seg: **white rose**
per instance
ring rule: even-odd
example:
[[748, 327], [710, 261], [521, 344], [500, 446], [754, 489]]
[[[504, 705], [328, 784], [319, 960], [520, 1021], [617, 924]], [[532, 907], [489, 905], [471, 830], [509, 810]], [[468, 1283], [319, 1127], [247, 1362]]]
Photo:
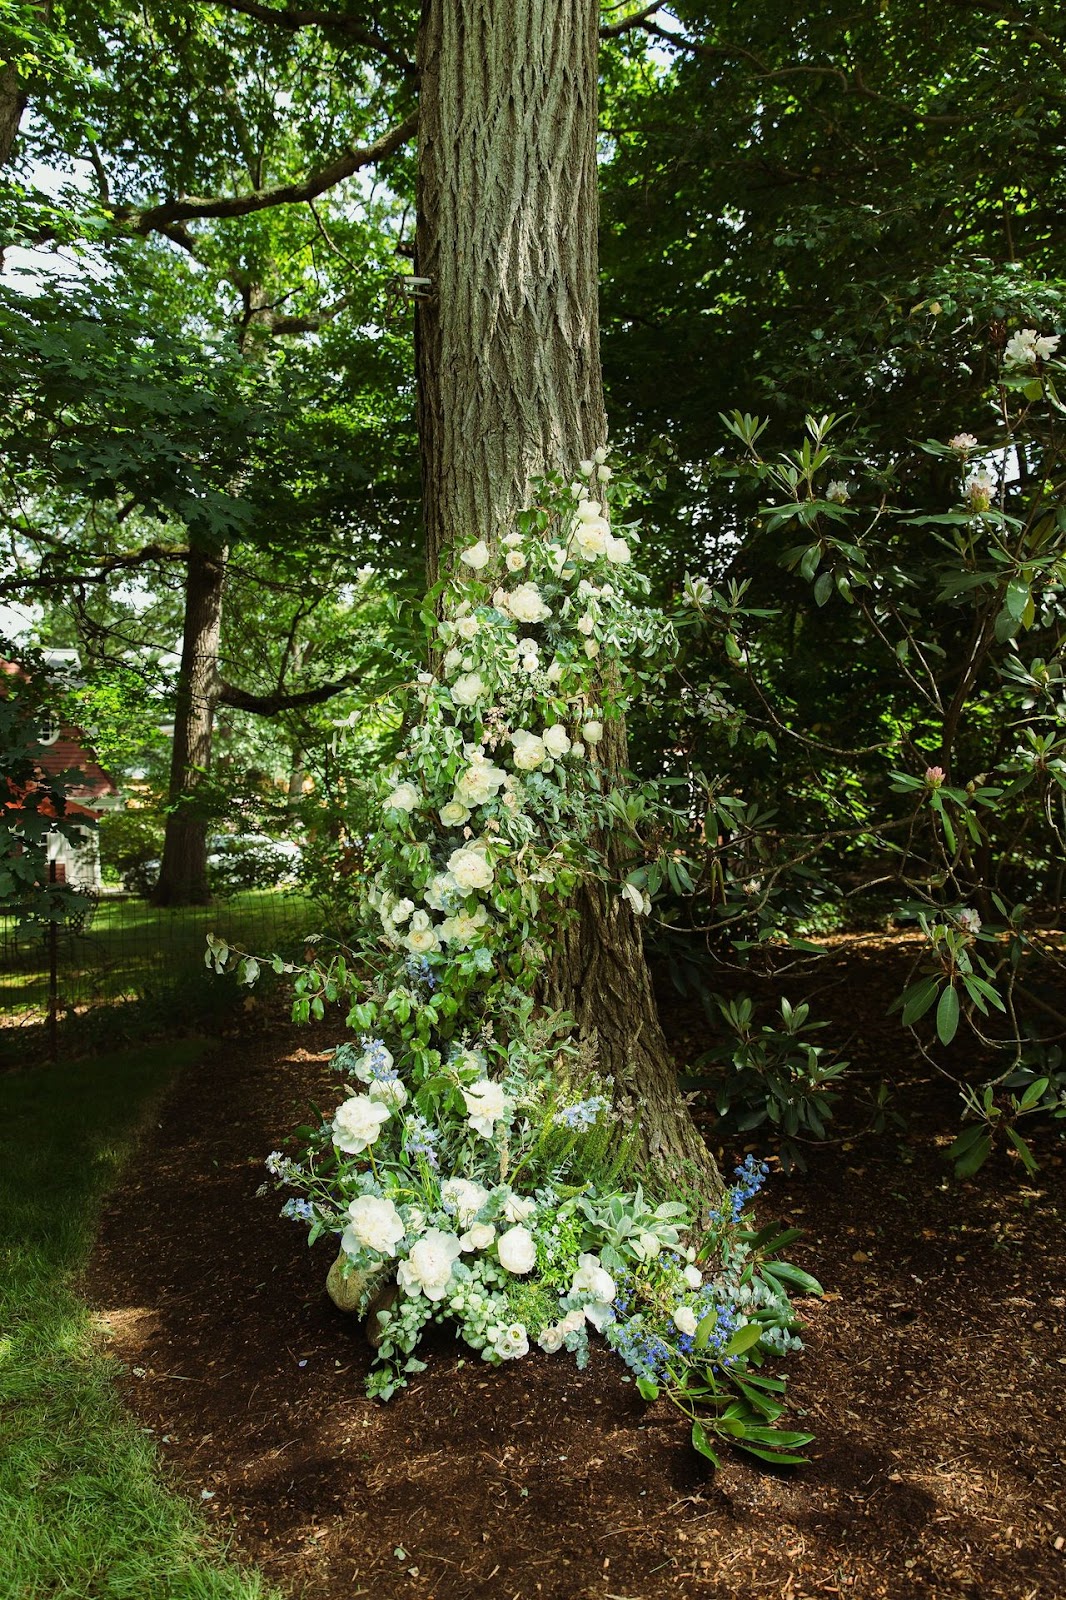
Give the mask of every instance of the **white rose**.
[[596, 474], [597, 480], [601, 483], [605, 483], [611, 480], [612, 474], [612, 469], [606, 465], [600, 464], [597, 468]]
[[583, 1309], [576, 1309], [568, 1312], [559, 1325], [560, 1331], [564, 1337], [569, 1334], [580, 1331], [585, 1325], [585, 1313]]
[[[432, 910], [439, 912], [449, 912], [453, 906], [459, 888], [449, 873], [436, 873], [423, 894], [424, 903]], [[415, 913], [411, 925], [423, 928], [431, 926], [431, 921], [426, 912]]]
[[506, 1115], [506, 1099], [501, 1085], [487, 1078], [461, 1090], [466, 1104], [470, 1125], [481, 1137], [492, 1138], [494, 1123]]
[[576, 517], [579, 522], [592, 523], [603, 520], [603, 514], [602, 507], [599, 502], [584, 497], [579, 503], [576, 510]]
[[586, 1296], [593, 1301], [607, 1306], [615, 1299], [616, 1286], [612, 1277], [602, 1266], [598, 1256], [586, 1253], [578, 1256], [579, 1265], [572, 1282], [570, 1294]]
[[694, 1312], [689, 1306], [681, 1305], [673, 1309], [672, 1320], [680, 1333], [692, 1337], [697, 1333], [698, 1322]]
[[594, 473], [596, 464], [593, 459], [584, 459], [579, 462], [579, 471], [585, 476], [590, 476]]
[[524, 536], [519, 532], [514, 530], [506, 534], [503, 538], [502, 543], [509, 548], [514, 548], [521, 545]]
[[580, 741], [576, 741], [572, 744], [570, 754], [574, 757], [580, 759], [584, 757], [586, 753], [585, 745]]
[[474, 762], [470, 768], [458, 780], [455, 791], [455, 799], [460, 802], [466, 802], [472, 805], [480, 805], [495, 797], [506, 779], [507, 774], [492, 763], [483, 759]]
[[603, 736], [603, 724], [597, 720], [591, 720], [583, 725], [582, 732], [585, 743], [591, 745], [599, 743]]
[[341, 1246], [351, 1254], [355, 1254], [359, 1248], [368, 1249], [383, 1255], [395, 1256], [397, 1244], [404, 1235], [405, 1226], [392, 1200], [363, 1194], [349, 1205], [348, 1210], [351, 1222], [342, 1235]]
[[520, 571], [526, 566], [526, 557], [520, 550], [512, 549], [508, 551], [505, 560], [505, 564], [508, 571], [513, 573]]
[[521, 657], [520, 665], [527, 674], [531, 674], [537, 671], [539, 666], [539, 659], [536, 655], [528, 654]]
[[447, 827], [453, 827], [460, 826], [468, 820], [471, 813], [460, 801], [452, 800], [439, 810], [438, 815], [442, 824]]
[[490, 887], [494, 878], [494, 872], [483, 851], [472, 848], [460, 848], [451, 853], [448, 862], [448, 870], [461, 891], [466, 892], [484, 890]]
[[554, 724], [545, 730], [541, 736], [542, 742], [550, 755], [557, 758], [566, 755], [571, 747], [571, 742], [564, 726], [560, 724]]
[[535, 584], [526, 583], [518, 586], [510, 594], [505, 596], [501, 609], [505, 609], [515, 620], [528, 623], [538, 623], [548, 619], [552, 615], [551, 610], [544, 602]]
[[599, 446], [594, 452], [594, 459], [597, 464], [601, 465], [605, 463], [607, 459], [609, 451], [609, 447], [605, 446]]
[[506, 1220], [513, 1223], [525, 1223], [533, 1216], [536, 1210], [536, 1204], [533, 1199], [510, 1194], [502, 1206], [502, 1213]]
[[391, 907], [388, 914], [393, 924], [402, 924], [411, 914], [414, 910], [414, 904], [410, 899], [404, 898]]
[[451, 1279], [454, 1262], [461, 1253], [460, 1240], [453, 1235], [438, 1229], [429, 1229], [413, 1246], [407, 1259], [400, 1263], [397, 1273], [397, 1282], [406, 1295], [421, 1293], [434, 1302], [443, 1299]]
[[543, 1329], [537, 1340], [539, 1347], [546, 1353], [554, 1353], [562, 1347], [564, 1340], [564, 1334], [560, 1324], [555, 1324]]
[[688, 1287], [693, 1290], [699, 1290], [703, 1284], [703, 1278], [701, 1272], [695, 1265], [689, 1264], [684, 1269], [683, 1276]]
[[500, 1236], [497, 1247], [500, 1264], [508, 1271], [516, 1275], [523, 1275], [531, 1271], [536, 1261], [536, 1247], [532, 1236], [526, 1228], [520, 1225], [516, 1225]]
[[510, 736], [514, 754], [513, 758], [516, 767], [523, 771], [534, 771], [547, 759], [547, 752], [544, 741], [526, 729], [520, 729]]
[[631, 553], [627, 542], [621, 538], [610, 537], [607, 541], [605, 552], [608, 561], [618, 565], [630, 563]]
[[333, 1144], [344, 1153], [357, 1154], [368, 1148], [377, 1138], [384, 1122], [389, 1119], [390, 1109], [362, 1094], [348, 1100], [337, 1109], [333, 1121]]
[[400, 782], [385, 799], [385, 806], [408, 813], [418, 807], [421, 797], [417, 788], [409, 782]]
[[575, 531], [575, 541], [578, 551], [582, 558], [589, 561], [594, 560], [605, 553], [611, 536], [609, 525], [602, 517], [594, 521], [580, 521]]
[[528, 637], [523, 637], [518, 643], [516, 647], [520, 655], [537, 655], [540, 648], [536, 640]]
[[458, 912], [454, 915], [445, 919], [438, 929], [438, 936], [444, 941], [464, 947], [475, 937], [479, 929], [488, 923], [488, 915], [484, 907], [479, 907], [475, 913]]
[[460, 560], [475, 571], [481, 571], [488, 563], [491, 558], [491, 553], [484, 540], [480, 540], [471, 547], [461, 553]]
[[400, 1078], [372, 1079], [369, 1089], [370, 1098], [392, 1109], [400, 1109], [406, 1102], [408, 1097], [406, 1088]]
[[463, 640], [469, 642], [477, 635], [480, 625], [477, 616], [472, 614], [460, 617], [456, 620], [455, 630]]
[[447, 651], [443, 659], [443, 666], [446, 674], [450, 675], [458, 669], [461, 664], [463, 654], [461, 650], [453, 647]]
[[420, 955], [426, 955], [439, 949], [439, 937], [435, 928], [427, 929], [413, 929], [402, 941], [405, 947], [411, 954]]
[[455, 1212], [460, 1226], [465, 1230], [471, 1226], [488, 1197], [488, 1191], [480, 1185], [470, 1180], [459, 1178], [446, 1179], [441, 1188], [442, 1203], [446, 1210]]
[[474, 1223], [460, 1238], [461, 1249], [465, 1252], [489, 1249], [496, 1237], [496, 1231], [492, 1225], [483, 1223]]
[[451, 687], [451, 696], [453, 703], [464, 706], [473, 706], [485, 693], [485, 685], [479, 673], [471, 672], [460, 676]]

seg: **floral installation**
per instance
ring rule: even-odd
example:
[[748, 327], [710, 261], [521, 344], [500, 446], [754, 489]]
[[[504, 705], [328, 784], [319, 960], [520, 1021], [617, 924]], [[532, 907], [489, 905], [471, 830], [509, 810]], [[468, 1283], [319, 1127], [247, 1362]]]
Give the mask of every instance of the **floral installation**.
[[[619, 810], [604, 751], [633, 694], [653, 686], [676, 641], [671, 623], [644, 603], [647, 586], [631, 560], [637, 529], [612, 522], [607, 451], [597, 450], [572, 483], [548, 479], [514, 525], [456, 550], [453, 569], [424, 608], [435, 670], [418, 674], [410, 732], [381, 786], [380, 825], [367, 850], [377, 869], [366, 888], [361, 947], [297, 969], [275, 958], [276, 970], [295, 972], [296, 1017], [324, 1016], [326, 1002], [350, 1000], [348, 1024], [359, 1035], [332, 1056], [349, 1092], [319, 1126], [300, 1130], [306, 1148], [299, 1163], [275, 1153], [267, 1164], [275, 1181], [303, 1191], [283, 1212], [309, 1227], [310, 1239], [337, 1234], [341, 1275], [354, 1282], [377, 1349], [367, 1392], [386, 1399], [423, 1365], [415, 1353], [426, 1325], [445, 1321], [490, 1365], [565, 1349], [584, 1366], [590, 1333], [602, 1336], [641, 1381], [691, 1388], [693, 1371], [731, 1385], [765, 1354], [799, 1347], [784, 1277], [773, 1277], [772, 1251], [742, 1216], [765, 1171], [747, 1163], [713, 1215], [702, 1215], [695, 1195], [649, 1199], [633, 1174], [636, 1129], [565, 1016], [538, 1008], [533, 989], [578, 880], [595, 875], [639, 918], [652, 908], [639, 880], [611, 884], [603, 841]], [[214, 939], [208, 957], [220, 969], [235, 957]], [[767, 1413], [747, 1406], [748, 1426], [763, 1428]], [[259, 963], [237, 955], [252, 982]]]

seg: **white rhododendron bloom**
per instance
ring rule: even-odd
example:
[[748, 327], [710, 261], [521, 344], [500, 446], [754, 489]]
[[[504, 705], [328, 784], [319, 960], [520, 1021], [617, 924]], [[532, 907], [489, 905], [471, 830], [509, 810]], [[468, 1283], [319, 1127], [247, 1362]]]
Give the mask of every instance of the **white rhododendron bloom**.
[[498, 1258], [501, 1265], [508, 1271], [517, 1276], [524, 1275], [532, 1270], [536, 1262], [536, 1247], [532, 1236], [523, 1225], [514, 1225], [500, 1236], [497, 1245]]
[[698, 1327], [698, 1321], [693, 1310], [688, 1305], [678, 1305], [672, 1313], [672, 1319], [675, 1325], [682, 1334], [691, 1337], [695, 1335]]
[[482, 571], [491, 559], [491, 553], [485, 541], [480, 539], [477, 543], [462, 552], [460, 556], [461, 561], [475, 571]]
[[459, 1178], [452, 1178], [445, 1181], [441, 1187], [442, 1202], [446, 1210], [455, 1212], [460, 1226], [465, 1230], [472, 1225], [478, 1212], [488, 1198], [488, 1191], [482, 1186], [470, 1180]]
[[554, 1324], [543, 1329], [537, 1340], [539, 1347], [546, 1353], [555, 1353], [562, 1347], [564, 1340], [564, 1335], [560, 1325]]
[[514, 762], [516, 767], [523, 771], [532, 771], [541, 766], [547, 757], [547, 751], [543, 740], [528, 730], [518, 729], [510, 736], [514, 752]]
[[474, 1223], [462, 1236], [460, 1240], [461, 1247], [463, 1252], [484, 1251], [492, 1245], [496, 1237], [496, 1230], [492, 1225], [483, 1223]]
[[1060, 341], [1058, 336], [1039, 336], [1035, 329], [1023, 329], [1012, 337], [1004, 351], [1004, 365], [1008, 367], [1021, 368], [1032, 368], [1039, 362], [1047, 361], [1055, 352]]
[[703, 1278], [699, 1268], [692, 1264], [688, 1264], [684, 1269], [683, 1276], [688, 1287], [693, 1290], [697, 1290], [701, 1288], [703, 1284]]
[[629, 564], [631, 557], [630, 547], [625, 539], [621, 538], [610, 537], [607, 541], [605, 552], [608, 561], [614, 564], [621, 565]]
[[483, 851], [472, 847], [468, 848], [461, 847], [452, 852], [448, 861], [448, 870], [455, 882], [463, 893], [485, 890], [491, 886], [494, 878], [494, 872]]
[[379, 1136], [382, 1125], [390, 1117], [390, 1108], [364, 1095], [359, 1095], [351, 1098], [339, 1107], [333, 1119], [333, 1144], [347, 1154], [358, 1154], [367, 1149]]
[[471, 1127], [484, 1138], [492, 1138], [495, 1121], [505, 1117], [507, 1109], [506, 1100], [502, 1085], [486, 1078], [462, 1089]]
[[451, 687], [451, 696], [453, 703], [464, 706], [471, 706], [485, 695], [485, 685], [479, 673], [471, 672], [458, 677]]
[[528, 582], [516, 587], [509, 595], [505, 595], [500, 608], [506, 610], [511, 617], [518, 621], [534, 624], [547, 620], [553, 613], [543, 600], [535, 584]]
[[554, 724], [545, 730], [541, 736], [542, 743], [549, 754], [553, 757], [559, 758], [567, 754], [571, 747], [571, 742], [565, 728], [562, 724]]
[[603, 736], [603, 724], [597, 720], [590, 720], [583, 725], [582, 732], [585, 743], [592, 745], [600, 742]]
[[468, 820], [471, 814], [468, 808], [458, 801], [454, 800], [449, 802], [439, 810], [438, 815], [443, 825], [447, 827], [453, 827], [460, 826]]
[[342, 1234], [341, 1245], [349, 1254], [356, 1254], [359, 1249], [368, 1249], [383, 1255], [395, 1256], [397, 1243], [404, 1237], [405, 1226], [392, 1200], [364, 1194], [349, 1205], [348, 1212], [351, 1221]]
[[385, 806], [409, 813], [418, 807], [421, 797], [417, 788], [409, 782], [400, 782], [385, 799]]
[[502, 1329], [493, 1346], [494, 1352], [505, 1360], [518, 1358], [528, 1353], [529, 1346], [527, 1331], [522, 1323], [514, 1323]]
[[405, 1294], [412, 1295], [421, 1293], [433, 1302], [443, 1299], [451, 1280], [454, 1262], [461, 1253], [461, 1246], [458, 1238], [439, 1229], [429, 1229], [413, 1246], [407, 1259], [401, 1262], [397, 1272], [397, 1282]]
[[615, 1298], [616, 1286], [612, 1276], [603, 1268], [598, 1256], [585, 1252], [578, 1257], [578, 1268], [572, 1281], [570, 1293], [587, 1297], [591, 1301], [609, 1305]]

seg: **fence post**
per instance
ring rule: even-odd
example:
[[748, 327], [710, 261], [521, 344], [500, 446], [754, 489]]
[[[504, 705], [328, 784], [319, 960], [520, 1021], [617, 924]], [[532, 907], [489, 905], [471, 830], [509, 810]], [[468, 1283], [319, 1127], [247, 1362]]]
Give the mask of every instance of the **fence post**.
[[[58, 925], [53, 913], [55, 908], [53, 903], [49, 906], [50, 914], [48, 938], [49, 946], [49, 991], [48, 1024], [49, 1058], [52, 1063], [58, 1062]], [[57, 881], [56, 861], [52, 859], [49, 863], [49, 885], [54, 888]]]

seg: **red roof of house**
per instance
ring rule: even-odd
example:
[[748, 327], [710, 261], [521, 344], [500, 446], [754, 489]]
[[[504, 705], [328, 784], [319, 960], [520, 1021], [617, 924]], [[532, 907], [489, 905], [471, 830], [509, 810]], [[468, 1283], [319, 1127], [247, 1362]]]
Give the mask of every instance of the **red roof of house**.
[[[59, 737], [51, 744], [39, 745], [33, 753], [33, 758], [43, 778], [55, 777], [62, 773], [76, 771], [82, 779], [66, 788], [67, 814], [99, 815], [99, 808], [92, 807], [92, 801], [118, 792], [115, 782], [96, 760], [85, 734], [74, 725], [61, 725]], [[2, 661], [0, 667], [3, 673], [25, 677], [25, 671], [16, 663]]]

